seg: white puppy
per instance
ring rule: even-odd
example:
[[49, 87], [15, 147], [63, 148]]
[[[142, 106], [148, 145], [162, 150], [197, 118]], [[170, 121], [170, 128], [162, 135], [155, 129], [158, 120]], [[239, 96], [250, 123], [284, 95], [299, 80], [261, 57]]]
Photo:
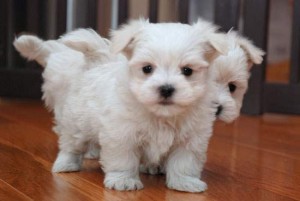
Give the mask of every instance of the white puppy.
[[[252, 42], [232, 31], [223, 35], [229, 43], [229, 49], [228, 54], [219, 56], [211, 65], [211, 72], [217, 87], [217, 91], [214, 102], [217, 105], [213, 106], [218, 108], [217, 112], [217, 116], [219, 119], [228, 123], [234, 121], [239, 115], [244, 95], [248, 87], [248, 80], [250, 76], [250, 70], [254, 64], [260, 64], [263, 58], [264, 52], [252, 44]], [[103, 52], [107, 53], [108, 47], [97, 41], [102, 41], [101, 37], [94, 31], [87, 29], [80, 29], [64, 35], [60, 41], [72, 48], [73, 48], [85, 54], [86, 58], [89, 58], [89, 55], [98, 55], [98, 60], [103, 61], [100, 53]], [[159, 164], [151, 164], [146, 157], [142, 157], [140, 168], [140, 171], [144, 173], [153, 174], [165, 173], [164, 164], [165, 160], [161, 159]], [[90, 143], [84, 158], [99, 158], [99, 149], [97, 145], [98, 144]], [[75, 34], [81, 37], [74, 37]], [[98, 54], [92, 53], [94, 52], [98, 52]], [[118, 57], [124, 59], [120, 56]]]
[[250, 75], [250, 71], [254, 63], [255, 64], [260, 64], [263, 60], [264, 52], [258, 48], [253, 45], [252, 42], [243, 37], [240, 36], [235, 32], [232, 31], [224, 35], [227, 39], [229, 44], [229, 50], [227, 55], [222, 55], [217, 58], [213, 63], [211, 67], [211, 73], [214, 74], [216, 86], [217, 84], [217, 90], [218, 90], [215, 102], [218, 106], [217, 115], [219, 119], [228, 123], [234, 121], [240, 114], [240, 110], [242, 105], [243, 99], [248, 87], [248, 82]]
[[[80, 171], [82, 156], [89, 141], [99, 142], [101, 146], [100, 161], [105, 173], [104, 183], [106, 187], [119, 190], [128, 190], [141, 189], [143, 186], [139, 178], [139, 164], [142, 156], [150, 164], [159, 164], [164, 157], [167, 182], [169, 188], [182, 191], [199, 192], [206, 190], [206, 184], [200, 180], [200, 176], [206, 156], [206, 152], [216, 111], [211, 106], [216, 90], [212, 79], [209, 75], [210, 63], [221, 53], [226, 53], [228, 46], [225, 39], [215, 32], [216, 28], [208, 22], [199, 21], [192, 26], [178, 23], [172, 23], [152, 24], [143, 20], [131, 22], [113, 33], [111, 46], [115, 53], [121, 52], [127, 57], [128, 61], [110, 63], [83, 71], [77, 69], [85, 69], [86, 62], [83, 54], [78, 51], [66, 49], [59, 53], [51, 53], [39, 39], [27, 36], [23, 36], [17, 39], [14, 44], [23, 56], [40, 61], [39, 55], [43, 55], [46, 68], [43, 75], [45, 80], [43, 91], [50, 96], [47, 104], [53, 107], [56, 125], [54, 129], [59, 136], [59, 145], [60, 151], [53, 167], [54, 172]], [[36, 54], [28, 55], [32, 47]], [[60, 67], [64, 68], [63, 73], [58, 72]], [[41, 54], [38, 50], [46, 52]], [[66, 70], [70, 71], [68, 76]]]
[[[53, 40], [43, 41], [34, 36], [27, 35], [19, 37], [14, 44], [16, 48], [22, 55], [30, 60], [36, 60], [42, 67], [46, 67], [50, 55], [58, 60], [60, 59], [70, 63], [62, 63], [60, 66], [59, 60], [56, 65], [50, 65], [51, 67], [46, 69], [43, 74], [43, 78], [45, 79], [43, 87], [43, 99], [45, 102], [48, 109], [53, 110], [54, 108], [54, 96], [59, 97], [59, 93], [63, 94], [68, 92], [68, 89], [73, 79], [81, 75], [84, 71], [98, 66], [104, 63], [112, 62], [115, 60], [121, 60], [125, 59], [124, 56], [112, 54], [109, 49], [110, 41], [101, 37], [92, 29], [78, 29], [61, 36], [59, 40]], [[88, 150], [84, 157], [92, 159], [99, 158], [99, 142], [95, 143], [89, 143]], [[60, 88], [59, 92], [51, 83], [59, 83], [63, 85], [56, 84]], [[82, 65], [74, 65], [78, 61], [80, 61]], [[65, 80], [65, 82], [60, 82], [60, 80]], [[78, 52], [72, 50], [80, 50]], [[76, 58], [73, 60], [69, 58]]]
[[[260, 49], [254, 46], [252, 42], [232, 31], [231, 31], [223, 35], [228, 40], [229, 48], [228, 54], [219, 56], [212, 64], [211, 68], [213, 68], [212, 73], [218, 88], [218, 93], [214, 102], [218, 108], [217, 115], [219, 119], [228, 123], [234, 121], [239, 115], [243, 100], [244, 94], [246, 93], [248, 86], [248, 80], [250, 76], [250, 71], [254, 63], [255, 64], [260, 64], [263, 59], [264, 52]], [[79, 29], [69, 33], [61, 37], [60, 41], [71, 48], [82, 52], [85, 56], [87, 61], [93, 62], [104, 63], [125, 59], [120, 53], [116, 58], [109, 50], [110, 42], [106, 39], [102, 38], [94, 31], [90, 29]], [[92, 67], [96, 65], [88, 65]], [[96, 55], [92, 57], [89, 55]]]

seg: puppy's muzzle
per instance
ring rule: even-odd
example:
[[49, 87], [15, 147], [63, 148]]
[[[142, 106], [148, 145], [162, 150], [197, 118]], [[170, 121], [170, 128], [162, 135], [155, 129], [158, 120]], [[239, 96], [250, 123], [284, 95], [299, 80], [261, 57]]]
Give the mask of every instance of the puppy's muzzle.
[[219, 116], [221, 113], [223, 109], [223, 107], [224, 106], [220, 105], [217, 107], [216, 116]]
[[163, 85], [158, 88], [161, 98], [162, 97], [166, 99], [169, 98], [174, 94], [175, 90], [175, 89], [172, 85], [166, 84], [167, 85]]

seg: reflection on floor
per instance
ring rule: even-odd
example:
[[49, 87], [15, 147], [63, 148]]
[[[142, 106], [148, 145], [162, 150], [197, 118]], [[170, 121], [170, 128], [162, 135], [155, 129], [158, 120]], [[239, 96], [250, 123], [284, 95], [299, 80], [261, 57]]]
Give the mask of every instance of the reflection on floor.
[[207, 191], [199, 194], [185, 193], [169, 190], [164, 186], [165, 179], [163, 175], [156, 176], [142, 175], [141, 177], [146, 189], [136, 192], [120, 192], [104, 189], [103, 184], [103, 174], [97, 161], [93, 160], [85, 160], [82, 172], [70, 173], [52, 174], [50, 170], [57, 153], [57, 137], [51, 130], [51, 115], [44, 108], [40, 101], [16, 101], [0, 99], [0, 200], [84, 200], [106, 200], [110, 201], [121, 200], [152, 200], [187, 200], [191, 201], [196, 200], [247, 201], [260, 200], [264, 201], [273, 200], [300, 200], [300, 117], [269, 114], [255, 117], [251, 116], [241, 116], [235, 123], [228, 125], [220, 122], [216, 123], [214, 135], [211, 141], [208, 152], [208, 159], [202, 177], [209, 187]]

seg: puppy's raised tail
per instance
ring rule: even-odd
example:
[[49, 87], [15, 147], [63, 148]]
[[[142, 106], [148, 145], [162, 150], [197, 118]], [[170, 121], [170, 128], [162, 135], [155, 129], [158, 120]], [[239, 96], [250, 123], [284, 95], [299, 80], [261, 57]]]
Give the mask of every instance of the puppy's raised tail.
[[35, 36], [31, 35], [23, 35], [17, 38], [16, 38], [13, 44], [17, 50], [21, 55], [29, 60], [35, 60], [41, 65], [44, 67], [47, 65], [47, 61], [50, 54], [54, 52], [59, 52], [65, 49], [64, 45], [57, 42], [53, 40], [45, 41]]
[[100, 49], [108, 49], [110, 44], [109, 40], [103, 38], [94, 31], [95, 30], [89, 29], [78, 29], [76, 30], [68, 33], [62, 36], [59, 40], [59, 41], [63, 43], [67, 46], [71, 48], [84, 53], [93, 52], [94, 52]]
[[115, 55], [110, 52], [110, 41], [107, 39], [102, 37], [93, 30], [91, 29], [78, 29], [76, 30], [68, 33], [62, 36], [58, 41], [62, 43], [68, 47], [83, 53], [87, 59], [87, 61], [91, 61], [92, 62], [94, 61], [98, 63], [106, 63], [111, 61], [114, 59]]
[[45, 63], [43, 58], [41, 55], [41, 49], [43, 41], [37, 37], [35, 36], [27, 35], [23, 35], [17, 38], [16, 38], [13, 44], [17, 50], [21, 55], [29, 60], [35, 60], [43, 66], [44, 66], [44, 62]]

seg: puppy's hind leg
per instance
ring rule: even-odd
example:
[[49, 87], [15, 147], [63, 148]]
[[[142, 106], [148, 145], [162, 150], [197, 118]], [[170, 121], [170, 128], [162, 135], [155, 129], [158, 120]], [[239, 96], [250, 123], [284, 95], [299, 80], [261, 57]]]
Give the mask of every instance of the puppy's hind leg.
[[74, 153], [62, 150], [61, 149], [56, 159], [52, 168], [52, 172], [69, 172], [80, 171], [81, 167], [82, 159], [82, 154]]
[[59, 137], [59, 146], [60, 150], [52, 168], [52, 172], [69, 172], [80, 171], [82, 163], [83, 154], [86, 148], [86, 142], [69, 135], [58, 135]]

